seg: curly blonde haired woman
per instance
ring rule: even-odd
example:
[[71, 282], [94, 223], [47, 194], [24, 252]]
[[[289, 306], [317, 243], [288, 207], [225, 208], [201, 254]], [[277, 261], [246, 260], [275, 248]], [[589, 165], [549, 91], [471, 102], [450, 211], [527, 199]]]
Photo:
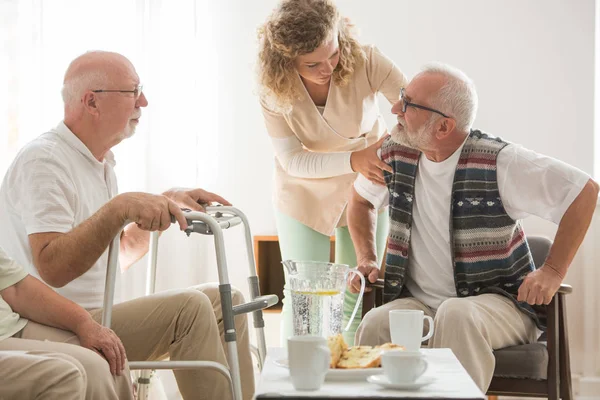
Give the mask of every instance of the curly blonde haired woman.
[[[275, 190], [276, 222], [282, 259], [329, 261], [330, 245], [329, 236], [336, 232], [335, 262], [353, 266], [357, 263], [345, 216], [346, 205], [357, 171], [375, 183], [384, 184], [382, 169], [392, 171], [376, 155], [387, 130], [377, 104], [376, 95], [381, 92], [392, 105], [408, 81], [400, 70], [374, 47], [360, 45], [352, 34], [350, 21], [341, 17], [335, 5], [329, 0], [283, 0], [259, 30], [260, 47], [258, 60], [261, 101], [266, 127], [275, 149]], [[290, 294], [286, 284], [282, 317], [281, 343], [285, 346], [287, 337], [293, 335]], [[381, 260], [388, 230], [387, 217], [383, 212], [377, 222], [377, 252]], [[344, 327], [356, 302], [356, 295], [347, 292], [344, 304]], [[352, 327], [344, 336], [349, 345], [354, 342], [354, 333], [360, 321], [356, 317]]]

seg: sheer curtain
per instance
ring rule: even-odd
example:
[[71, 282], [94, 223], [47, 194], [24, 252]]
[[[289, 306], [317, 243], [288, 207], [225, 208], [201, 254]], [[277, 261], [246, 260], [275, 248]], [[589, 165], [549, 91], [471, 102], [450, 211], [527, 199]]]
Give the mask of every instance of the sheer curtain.
[[[64, 72], [72, 59], [89, 50], [108, 50], [122, 53], [134, 63], [142, 81], [149, 106], [145, 109], [135, 136], [114, 148], [120, 192], [133, 191], [161, 192], [173, 186], [211, 187], [216, 176], [214, 170], [219, 153], [218, 141], [212, 144], [209, 151], [202, 151], [218, 129], [217, 118], [199, 118], [200, 115], [214, 116], [218, 114], [217, 90], [219, 65], [213, 26], [217, 12], [208, 0], [0, 0], [0, 172], [2, 176], [16, 154], [23, 145], [54, 126], [62, 119], [62, 103], [60, 92]], [[212, 252], [207, 239], [193, 238], [186, 241], [176, 228], [161, 236], [157, 290], [188, 286], [208, 280], [204, 269], [198, 268]], [[146, 270], [143, 259], [122, 276], [122, 299], [130, 299], [144, 294]], [[170, 398], [177, 398], [177, 390], [170, 374], [161, 374]]]
[[[133, 191], [161, 192], [172, 186], [189, 186], [210, 187], [215, 175], [209, 172], [219, 153], [218, 142], [200, 156], [196, 156], [218, 129], [216, 118], [198, 119], [199, 115], [217, 116], [218, 65], [212, 22], [216, 19], [209, 0], [102, 0], [0, 0], [0, 123], [0, 171], [2, 175], [20, 148], [26, 143], [58, 123], [62, 117], [62, 103], [60, 93], [64, 71], [72, 59], [89, 50], [108, 50], [122, 53], [134, 63], [141, 78], [149, 105], [145, 110], [135, 136], [115, 147], [120, 192]], [[205, 280], [202, 271], [192, 267], [203, 260], [205, 242], [192, 246], [174, 229], [162, 236], [159, 260], [170, 265], [158, 271], [157, 290], [175, 287], [185, 287]], [[144, 293], [145, 268], [138, 264], [122, 276], [123, 299], [136, 297]]]

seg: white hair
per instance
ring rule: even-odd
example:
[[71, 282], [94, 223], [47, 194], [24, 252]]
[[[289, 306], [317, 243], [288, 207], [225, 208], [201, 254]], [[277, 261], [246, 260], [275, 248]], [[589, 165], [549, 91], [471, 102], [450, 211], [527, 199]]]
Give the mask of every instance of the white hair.
[[[69, 66], [65, 75], [65, 78], [61, 92], [64, 104], [69, 107], [77, 105], [80, 101], [82, 97], [87, 90], [93, 90], [106, 89], [106, 85], [110, 83], [109, 75], [104, 68], [81, 68], [81, 60], [86, 56], [91, 56], [102, 57], [110, 53], [102, 51], [88, 51], [81, 56], [75, 59]], [[69, 74], [73, 69], [77, 70], [77, 73]]]
[[435, 97], [431, 101], [433, 107], [452, 117], [456, 120], [457, 130], [464, 132], [470, 131], [476, 116], [478, 105], [478, 98], [475, 86], [472, 80], [464, 73], [458, 69], [446, 64], [440, 63], [431, 63], [423, 67], [418, 75], [426, 73], [439, 74], [446, 76], [447, 80]]
[[108, 76], [105, 72], [97, 70], [99, 71], [88, 71], [80, 74], [65, 81], [61, 92], [63, 101], [66, 106], [75, 106], [81, 99], [84, 94], [87, 90], [93, 90], [104, 89], [104, 87], [108, 81]]

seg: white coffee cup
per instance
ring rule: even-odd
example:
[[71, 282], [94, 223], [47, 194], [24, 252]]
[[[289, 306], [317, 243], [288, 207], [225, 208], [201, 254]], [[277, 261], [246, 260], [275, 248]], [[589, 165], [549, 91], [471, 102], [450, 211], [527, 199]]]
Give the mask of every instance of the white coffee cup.
[[[406, 351], [419, 351], [422, 342], [430, 338], [433, 334], [433, 319], [429, 316], [424, 315], [424, 312], [420, 310], [392, 310], [389, 314], [389, 320], [392, 343], [399, 345], [404, 346]], [[427, 319], [429, 323], [429, 330], [427, 335], [423, 336], [423, 319]]]
[[324, 337], [307, 335], [308, 336], [295, 336], [288, 338], [288, 359], [290, 374], [294, 388], [297, 390], [316, 390], [320, 388], [323, 383], [330, 364], [330, 351], [327, 345], [327, 341]]
[[384, 374], [390, 383], [410, 383], [415, 382], [418, 378], [424, 374], [428, 367], [428, 363], [424, 354], [419, 351], [404, 351], [394, 350], [392, 351], [387, 351], [382, 354], [382, 366]]

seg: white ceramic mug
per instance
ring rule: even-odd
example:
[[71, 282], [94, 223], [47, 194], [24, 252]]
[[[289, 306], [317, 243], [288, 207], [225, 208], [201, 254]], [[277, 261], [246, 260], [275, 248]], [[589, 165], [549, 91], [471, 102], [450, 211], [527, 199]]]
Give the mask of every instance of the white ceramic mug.
[[308, 336], [295, 336], [288, 338], [288, 359], [290, 374], [293, 385], [296, 390], [316, 390], [320, 388], [323, 383], [330, 364], [330, 351], [327, 345], [327, 341], [324, 337], [307, 335]]
[[[433, 334], [433, 319], [429, 316], [424, 315], [424, 312], [420, 310], [392, 310], [389, 314], [389, 320], [392, 343], [406, 347], [406, 351], [419, 351], [422, 342], [430, 338]], [[423, 319], [427, 319], [429, 323], [429, 332], [423, 337]]]
[[420, 376], [424, 374], [428, 367], [428, 363], [424, 354], [419, 351], [396, 351], [387, 351], [382, 354], [382, 366], [384, 374], [390, 383], [411, 383], [416, 381]]

